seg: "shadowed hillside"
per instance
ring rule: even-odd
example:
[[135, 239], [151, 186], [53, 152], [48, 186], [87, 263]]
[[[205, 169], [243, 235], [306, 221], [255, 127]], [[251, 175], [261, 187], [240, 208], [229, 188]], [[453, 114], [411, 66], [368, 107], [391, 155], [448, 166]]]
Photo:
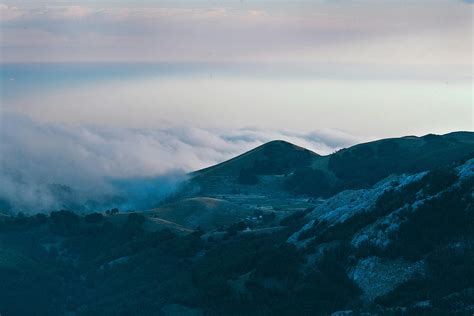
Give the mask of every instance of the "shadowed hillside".
[[431, 134], [421, 137], [412, 136], [380, 140], [357, 145], [326, 156], [322, 156], [302, 148], [283, 141], [270, 142], [226, 162], [190, 174], [192, 178], [190, 183], [197, 187], [196, 195], [218, 196], [225, 194], [240, 194], [244, 192], [264, 195], [285, 194], [319, 197], [326, 197], [346, 189], [354, 189], [367, 187], [392, 174], [399, 174], [426, 170], [464, 161], [474, 156], [474, 132], [457, 132], [444, 135], [435, 135]]
[[214, 166], [197, 171], [191, 174], [194, 178], [217, 176], [239, 176], [242, 170], [246, 169], [257, 175], [279, 175], [286, 174], [301, 166], [310, 165], [321, 156], [311, 151], [284, 141], [277, 140], [267, 143], [256, 148], [239, 156]]
[[444, 135], [435, 135], [431, 134], [421, 137], [412, 136], [399, 138], [386, 139], [354, 146], [329, 156], [328, 171], [336, 176], [342, 188], [357, 188], [371, 185], [389, 175], [426, 170], [463, 161], [474, 156], [474, 133], [464, 132], [457, 132]]

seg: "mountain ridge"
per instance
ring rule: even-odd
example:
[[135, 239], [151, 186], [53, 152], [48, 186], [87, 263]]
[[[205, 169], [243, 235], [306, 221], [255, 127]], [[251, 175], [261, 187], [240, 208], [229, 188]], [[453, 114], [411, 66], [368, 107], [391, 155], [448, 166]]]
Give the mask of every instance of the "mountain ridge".
[[340, 148], [334, 153], [323, 155], [306, 148], [281, 139], [272, 140], [262, 144], [237, 156], [216, 164], [188, 173], [191, 177], [200, 175], [210, 171], [215, 168], [221, 167], [226, 164], [233, 162], [241, 158], [245, 157], [274, 144], [282, 144], [286, 146], [295, 148], [295, 149], [308, 151], [318, 157], [324, 158], [325, 157], [329, 157], [335, 154], [336, 152], [359, 146], [364, 146], [380, 142], [405, 139], [410, 140], [419, 140], [431, 137], [454, 137], [458, 140], [468, 142], [474, 144], [474, 132], [468, 131], [455, 131], [444, 134], [436, 134], [430, 133], [421, 136], [411, 135], [396, 137], [390, 137], [354, 144], [353, 146]]
[[463, 161], [474, 155], [474, 132], [460, 131], [441, 135], [429, 134], [422, 136], [407, 136], [396, 138], [389, 138], [358, 144], [347, 148], [343, 148], [331, 154], [323, 156], [302, 147], [280, 140], [268, 142], [227, 161], [190, 173], [190, 182], [198, 186], [197, 194], [215, 196], [240, 191], [256, 192], [260, 194], [270, 194], [278, 191], [278, 194], [291, 194], [313, 196], [326, 196], [351, 188], [355, 189], [370, 186], [391, 174], [420, 171], [442, 166], [458, 161]]

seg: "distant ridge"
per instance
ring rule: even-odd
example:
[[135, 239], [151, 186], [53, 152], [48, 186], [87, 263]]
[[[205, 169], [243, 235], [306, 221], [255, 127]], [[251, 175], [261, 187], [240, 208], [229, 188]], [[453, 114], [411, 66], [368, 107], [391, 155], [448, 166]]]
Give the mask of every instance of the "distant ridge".
[[460, 131], [442, 135], [428, 134], [420, 137], [416, 136], [383, 139], [355, 145], [351, 147], [342, 149], [330, 155], [322, 156], [309, 150], [282, 140], [277, 140], [269, 142], [227, 161], [191, 173], [191, 182], [198, 185], [200, 194], [216, 196], [242, 190], [265, 195], [289, 193], [290, 194], [316, 196], [334, 194], [342, 190], [369, 187], [389, 175], [422, 171], [463, 162], [467, 159], [474, 157], [474, 132]]

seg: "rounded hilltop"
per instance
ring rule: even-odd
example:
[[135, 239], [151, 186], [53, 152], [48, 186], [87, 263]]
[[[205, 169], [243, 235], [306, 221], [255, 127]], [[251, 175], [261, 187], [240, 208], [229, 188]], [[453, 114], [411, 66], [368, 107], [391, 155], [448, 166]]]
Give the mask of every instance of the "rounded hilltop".
[[234, 158], [224, 162], [192, 173], [191, 176], [238, 176], [241, 170], [258, 167], [270, 168], [263, 174], [283, 174], [287, 173], [303, 162], [310, 162], [322, 156], [307, 149], [283, 140], [273, 140], [257, 147]]

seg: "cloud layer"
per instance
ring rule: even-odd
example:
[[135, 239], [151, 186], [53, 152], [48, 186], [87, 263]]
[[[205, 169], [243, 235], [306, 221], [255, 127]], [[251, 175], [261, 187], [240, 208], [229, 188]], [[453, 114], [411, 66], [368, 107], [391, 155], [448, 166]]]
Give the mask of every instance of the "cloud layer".
[[288, 131], [277, 131], [252, 129], [230, 130], [209, 130], [196, 128], [180, 127], [157, 129], [127, 129], [86, 126], [74, 127], [56, 124], [41, 124], [19, 115], [4, 113], [1, 120], [0, 146], [0, 200], [3, 204], [3, 209], [28, 212], [43, 211], [66, 207], [76, 207], [80, 210], [118, 206], [124, 208], [141, 208], [150, 207], [173, 190], [185, 177], [186, 173], [223, 161], [270, 140], [283, 139], [324, 154], [330, 153], [338, 148], [349, 146], [361, 140], [339, 131], [323, 130], [304, 134]]

